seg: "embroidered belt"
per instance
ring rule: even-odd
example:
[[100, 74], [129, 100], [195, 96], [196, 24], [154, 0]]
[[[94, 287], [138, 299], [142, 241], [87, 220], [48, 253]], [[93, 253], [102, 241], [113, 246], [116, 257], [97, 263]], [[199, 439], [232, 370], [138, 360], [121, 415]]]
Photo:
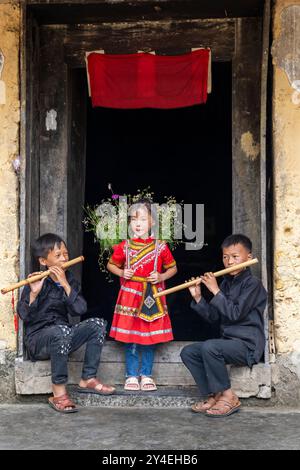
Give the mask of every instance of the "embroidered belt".
[[151, 322], [165, 315], [166, 313], [165, 309], [160, 298], [154, 299], [153, 294], [157, 293], [158, 291], [157, 287], [149, 282], [148, 282], [146, 277], [138, 276], [133, 276], [130, 281], [143, 282], [143, 290], [142, 297], [141, 306], [136, 316], [146, 321]]

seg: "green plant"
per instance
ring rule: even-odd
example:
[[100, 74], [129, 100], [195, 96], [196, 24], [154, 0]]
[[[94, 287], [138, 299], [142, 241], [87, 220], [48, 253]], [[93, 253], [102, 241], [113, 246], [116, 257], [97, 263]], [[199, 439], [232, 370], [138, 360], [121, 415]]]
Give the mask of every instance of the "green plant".
[[[85, 216], [83, 222], [86, 231], [94, 233], [94, 241], [99, 244], [99, 257], [98, 261], [101, 272], [106, 272], [106, 264], [113, 251], [113, 247], [128, 237], [127, 233], [128, 223], [128, 208], [143, 198], [147, 200], [151, 203], [155, 205], [155, 194], [150, 187], [139, 189], [135, 195], [127, 194], [121, 195], [113, 193], [111, 184], [107, 185], [112, 194], [109, 198], [103, 199], [98, 206], [92, 207], [88, 205], [84, 208]], [[164, 196], [164, 202], [160, 205], [156, 204], [156, 209], [158, 224], [157, 238], [163, 240], [169, 244], [171, 250], [174, 250], [182, 241], [180, 235], [184, 226], [182, 222], [182, 210], [183, 201], [177, 202], [175, 196]]]

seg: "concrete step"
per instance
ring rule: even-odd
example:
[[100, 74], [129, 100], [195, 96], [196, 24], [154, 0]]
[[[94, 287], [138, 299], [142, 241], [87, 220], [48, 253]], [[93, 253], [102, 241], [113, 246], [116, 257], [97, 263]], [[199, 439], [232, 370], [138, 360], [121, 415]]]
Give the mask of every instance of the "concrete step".
[[105, 396], [90, 394], [84, 394], [76, 392], [76, 387], [72, 386], [68, 388], [70, 395], [79, 406], [111, 407], [148, 408], [189, 408], [199, 397], [198, 389], [194, 386], [190, 387], [174, 387], [160, 386], [157, 391], [152, 392], [130, 391], [125, 391], [123, 386], [118, 386], [115, 395]]
[[[175, 341], [167, 344], [159, 345], [156, 352], [153, 370], [153, 375], [158, 386], [169, 387], [175, 389], [181, 389], [185, 387], [191, 387], [195, 385], [193, 378], [182, 362], [180, 356], [180, 351], [188, 342]], [[240, 398], [254, 397], [265, 398], [271, 398], [271, 369], [269, 364], [259, 363], [252, 368], [229, 366], [232, 386]], [[51, 393], [51, 366], [50, 361], [31, 362], [18, 357], [15, 364], [15, 381], [17, 394], [23, 395]], [[124, 346], [112, 341], [107, 341], [103, 349], [98, 375], [103, 382], [121, 386], [124, 382], [125, 373], [124, 354]], [[79, 349], [69, 357], [69, 384], [73, 385], [79, 382], [81, 375], [84, 353], [84, 348]]]

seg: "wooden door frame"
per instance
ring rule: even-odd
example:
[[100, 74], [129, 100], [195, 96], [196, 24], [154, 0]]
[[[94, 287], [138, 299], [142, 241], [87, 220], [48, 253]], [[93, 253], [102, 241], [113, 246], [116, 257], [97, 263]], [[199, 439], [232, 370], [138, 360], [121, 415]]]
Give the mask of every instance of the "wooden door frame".
[[[257, 92], [257, 77], [261, 77], [261, 50], [266, 48], [266, 34], [264, 34], [264, 45], [261, 40], [262, 20], [258, 18], [233, 18], [226, 20], [205, 20], [205, 27], [200, 33], [198, 28], [193, 31], [203, 35], [203, 41], [208, 37], [211, 41], [211, 46], [216, 60], [232, 60], [233, 94], [232, 120], [239, 123], [238, 127], [233, 126], [232, 136], [233, 168], [233, 231], [242, 231], [252, 236], [261, 255], [261, 269], [258, 274], [263, 275], [265, 285], [267, 285], [265, 216], [265, 149], [260, 159], [260, 153], [252, 158], [251, 141], [242, 142], [242, 136], [248, 132], [252, 135], [254, 150], [256, 145], [265, 148], [265, 141], [262, 143], [265, 122], [261, 122], [262, 114], [261, 91]], [[35, 126], [33, 113], [42, 113], [40, 99], [39, 67], [38, 63], [40, 26], [36, 22], [33, 15], [27, 12], [26, 4], [22, 4], [21, 65], [21, 72], [24, 79], [21, 85], [21, 112], [20, 153], [24, 156], [20, 181], [20, 277], [24, 278], [30, 269], [31, 263], [28, 249], [33, 239], [46, 230], [47, 224], [41, 222], [40, 199], [44, 197], [42, 188], [36, 188], [42, 164], [40, 157], [39, 140], [43, 138], [42, 129]], [[57, 69], [62, 74], [63, 82], [60, 81], [60, 90], [65, 89], [65, 96], [70, 97], [69, 79], [70, 81], [70, 69], [82, 63], [82, 55], [86, 46], [87, 36], [84, 27], [78, 36], [78, 45], [85, 38], [83, 45], [74, 54], [70, 41], [70, 29], [65, 33], [63, 50], [65, 66], [64, 70], [59, 69], [61, 62], [57, 61]], [[232, 47], [224, 41], [226, 55], [221, 58], [218, 47], [221, 41], [215, 39], [211, 24], [215, 23], [220, 28], [234, 20], [235, 40]], [[261, 196], [250, 201], [251, 210], [259, 224], [259, 230], [253, 225], [253, 217], [248, 218], [240, 203], [242, 198], [235, 198], [235, 189], [238, 188], [246, 196], [256, 184]], [[68, 223], [60, 211], [61, 219], [57, 221], [57, 232], [67, 238]], [[254, 125], [247, 109], [238, 104], [242, 98], [261, 121]], [[18, 345], [18, 355], [23, 357], [23, 332], [21, 324]], [[65, 148], [66, 155], [65, 164], [59, 171], [67, 178], [68, 170], [66, 164], [69, 157], [68, 149]], [[94, 30], [94, 36], [89, 44], [94, 50], [99, 29], [99, 24]], [[257, 46], [257, 55], [253, 58], [249, 52], [253, 46], [253, 40]], [[245, 152], [245, 142], [249, 144], [250, 159]], [[63, 212], [68, 206], [68, 201], [63, 199], [62, 207]], [[251, 93], [245, 87], [245, 82], [252, 88]], [[245, 173], [241, 165], [249, 165]], [[41, 124], [44, 120], [44, 114], [38, 119]], [[52, 31], [63, 31], [63, 27], [54, 29]], [[228, 56], [230, 49], [234, 54]], [[64, 125], [70, 125], [67, 119]], [[218, 37], [222, 36], [219, 28]], [[150, 38], [146, 38], [149, 46]], [[114, 52], [113, 48], [106, 52]], [[195, 20], [191, 26], [195, 27]], [[247, 31], [246, 36], [242, 31]]]

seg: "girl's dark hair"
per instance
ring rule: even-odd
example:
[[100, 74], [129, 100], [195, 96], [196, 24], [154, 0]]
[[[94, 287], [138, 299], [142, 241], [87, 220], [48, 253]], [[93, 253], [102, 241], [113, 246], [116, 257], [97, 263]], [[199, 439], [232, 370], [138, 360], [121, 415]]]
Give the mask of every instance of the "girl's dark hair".
[[141, 198], [133, 203], [129, 211], [129, 221], [132, 215], [131, 212], [131, 208], [136, 208], [138, 211], [139, 207], [140, 206], [144, 206], [149, 214], [151, 216], [152, 216], [154, 221], [156, 221], [157, 217], [155, 205], [150, 199], [145, 198]]
[[59, 236], [55, 234], [51, 233], [46, 233], [34, 241], [31, 247], [31, 252], [34, 263], [38, 261], [40, 257], [45, 258], [47, 258], [48, 253], [54, 249], [57, 244], [60, 248], [60, 246], [63, 242], [66, 245], [65, 241]]
[[150, 215], [151, 215], [151, 206], [152, 202], [148, 199], [146, 198], [142, 198], [138, 200], [134, 202], [135, 203], [131, 205], [134, 206], [138, 205], [137, 206], [141, 205], [145, 206]]
[[242, 234], [233, 234], [227, 237], [226, 237], [221, 246], [221, 249], [226, 248], [233, 245], [240, 244], [246, 248], [251, 254], [252, 250], [252, 243], [250, 239], [246, 236]]

